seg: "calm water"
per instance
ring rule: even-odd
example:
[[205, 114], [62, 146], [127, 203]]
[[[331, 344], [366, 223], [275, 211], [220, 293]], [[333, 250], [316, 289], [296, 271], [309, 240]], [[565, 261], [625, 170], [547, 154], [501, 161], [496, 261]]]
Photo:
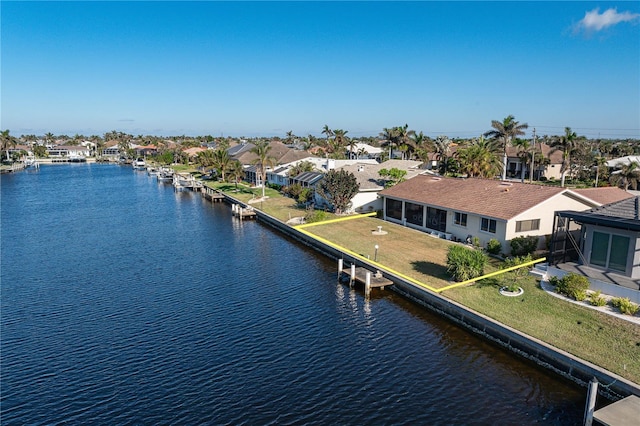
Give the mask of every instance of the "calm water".
[[289, 240], [260, 223], [236, 221], [225, 204], [212, 204], [190, 192], [178, 192], [145, 174], [120, 166], [80, 164], [43, 166], [39, 170], [1, 176], [1, 424], [546, 424], [580, 424], [586, 392], [524, 362], [389, 292], [375, 292], [368, 302], [361, 293], [335, 281], [335, 263]]

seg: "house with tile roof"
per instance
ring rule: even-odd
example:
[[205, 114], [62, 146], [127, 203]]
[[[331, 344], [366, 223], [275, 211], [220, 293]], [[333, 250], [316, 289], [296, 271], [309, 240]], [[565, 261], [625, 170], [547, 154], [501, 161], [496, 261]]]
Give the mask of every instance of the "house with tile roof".
[[586, 211], [565, 210], [556, 212], [554, 229], [549, 252], [547, 274], [558, 276], [571, 272], [578, 273], [589, 277], [592, 289], [601, 291], [605, 294], [629, 298], [640, 304], [640, 196], [634, 196], [615, 202], [596, 207]]
[[522, 236], [537, 236], [539, 241], [538, 248], [545, 248], [546, 236], [551, 235], [553, 228], [554, 214], [555, 210], [569, 210], [582, 211], [601, 205], [598, 202], [566, 188], [516, 182], [471, 178], [467, 179], [420, 175], [380, 192], [382, 198], [384, 219], [433, 234], [444, 238], [463, 241], [477, 237], [483, 247], [492, 239], [498, 240], [502, 245], [503, 252], [510, 252], [510, 241], [514, 238]]

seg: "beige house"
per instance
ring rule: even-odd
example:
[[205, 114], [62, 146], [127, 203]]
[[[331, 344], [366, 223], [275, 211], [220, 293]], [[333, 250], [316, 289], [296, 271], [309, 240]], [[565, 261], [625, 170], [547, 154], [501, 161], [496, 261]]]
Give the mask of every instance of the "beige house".
[[[481, 245], [485, 247], [489, 240], [496, 239], [501, 243], [503, 252], [510, 252], [510, 241], [514, 238], [522, 236], [539, 236], [539, 248], [545, 248], [546, 237], [552, 234], [554, 221], [554, 212], [560, 210], [583, 211], [603, 204], [578, 192], [563, 188], [515, 182], [507, 182], [485, 179], [460, 179], [421, 175], [380, 192], [382, 198], [384, 219], [433, 234], [442, 238], [463, 241], [478, 239]], [[614, 188], [599, 188], [606, 191], [610, 190], [609, 198], [625, 199], [631, 195]], [[597, 196], [605, 197], [601, 190]]]

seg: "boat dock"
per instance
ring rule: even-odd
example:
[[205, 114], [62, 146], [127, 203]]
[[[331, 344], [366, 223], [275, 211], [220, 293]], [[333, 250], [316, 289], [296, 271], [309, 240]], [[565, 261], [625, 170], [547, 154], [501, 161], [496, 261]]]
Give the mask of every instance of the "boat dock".
[[241, 219], [252, 219], [257, 217], [257, 214], [253, 208], [254, 207], [243, 207], [239, 204], [232, 204], [232, 213], [234, 217], [237, 217]]
[[204, 186], [202, 190], [202, 196], [206, 199], [212, 202], [220, 202], [225, 200], [225, 196], [219, 191], [214, 189], [207, 186]]
[[384, 277], [380, 271], [373, 272], [363, 267], [357, 267], [354, 263], [348, 268], [343, 268], [343, 259], [338, 259], [338, 273], [340, 278], [344, 273], [348, 277], [350, 285], [354, 285], [356, 282], [364, 285], [366, 295], [369, 295], [371, 288], [379, 288], [383, 290], [386, 287], [394, 284], [392, 281]]
[[196, 191], [203, 187], [202, 181], [198, 180], [192, 175], [189, 173], [174, 173], [173, 178], [173, 185], [176, 190], [180, 190], [186, 188]]

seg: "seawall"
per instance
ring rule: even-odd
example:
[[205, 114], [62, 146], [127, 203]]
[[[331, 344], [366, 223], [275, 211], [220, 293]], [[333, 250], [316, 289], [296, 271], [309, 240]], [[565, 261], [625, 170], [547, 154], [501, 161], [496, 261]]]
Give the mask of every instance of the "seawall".
[[[517, 354], [586, 388], [590, 380], [595, 377], [601, 385], [598, 390], [600, 394], [613, 401], [632, 395], [640, 396], [640, 385], [632, 382], [620, 376], [568, 353], [472, 310], [458, 303], [410, 282], [396, 275], [383, 271], [384, 276], [394, 282], [392, 290], [462, 326]], [[345, 253], [305, 234], [260, 210], [256, 210], [258, 220], [276, 229], [297, 241], [333, 259], [342, 259], [373, 270], [380, 268], [360, 259], [356, 259]], [[226, 200], [231, 203], [247, 205], [225, 194]]]

